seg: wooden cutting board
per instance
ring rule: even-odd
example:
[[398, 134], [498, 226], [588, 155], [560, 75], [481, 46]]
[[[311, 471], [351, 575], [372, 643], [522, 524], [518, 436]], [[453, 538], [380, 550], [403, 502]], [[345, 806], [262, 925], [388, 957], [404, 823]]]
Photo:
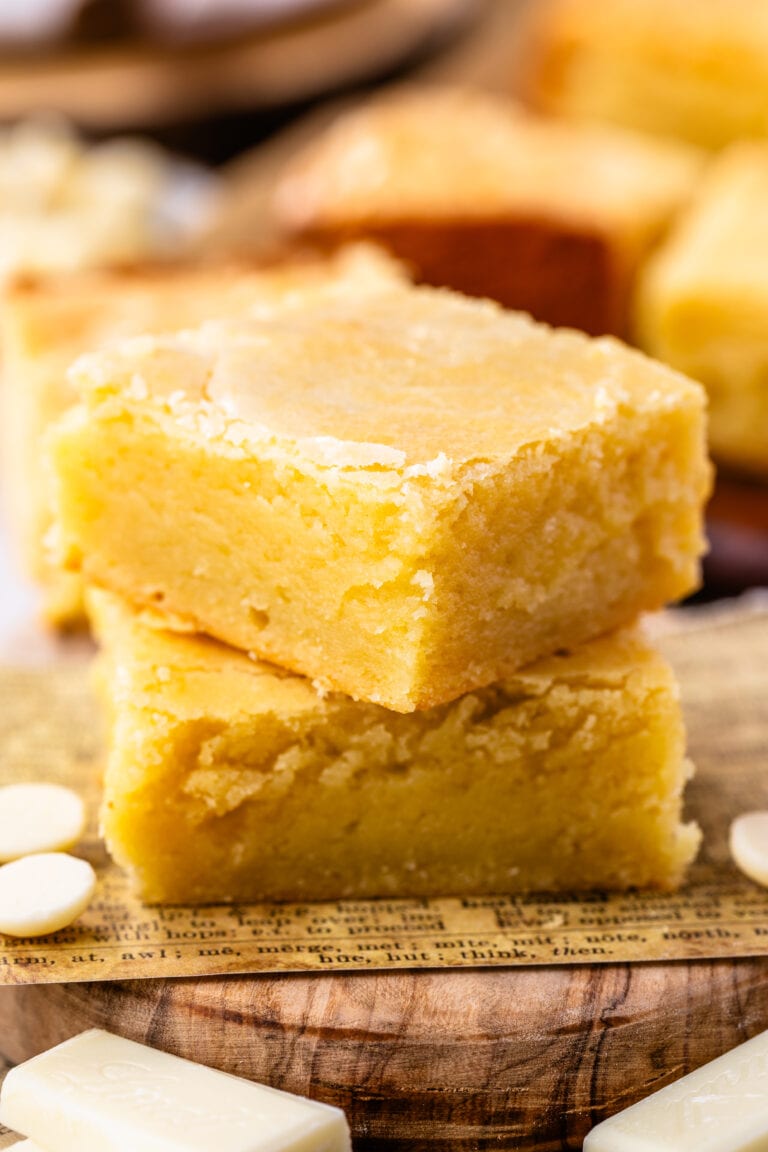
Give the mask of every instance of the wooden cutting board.
[[139, 981], [121, 984], [32, 986], [0, 989], [0, 1027], [3, 1045], [11, 1059], [20, 1060], [88, 1027], [98, 1026], [208, 1064], [344, 1107], [352, 1126], [356, 1149], [374, 1152], [495, 1149], [548, 1150], [578, 1149], [592, 1124], [768, 1027], [768, 962], [762, 960], [562, 968], [233, 978], [186, 981]]
[[[87, 1027], [98, 1026], [223, 1069], [343, 1106], [349, 1115], [357, 1149], [378, 1152], [506, 1148], [540, 1152], [578, 1148], [592, 1124], [768, 1027], [768, 958], [731, 958], [660, 963], [613, 963], [592, 966], [281, 975], [82, 984], [33, 984], [0, 988], [0, 1048], [5, 1059], [15, 1063]], [[693, 759], [699, 763], [699, 778], [692, 788], [690, 808], [703, 822], [710, 857], [727, 873], [726, 827], [731, 814], [711, 797], [724, 773], [750, 771], [749, 801], [768, 808], [768, 612], [760, 611], [661, 638], [683, 681]]]

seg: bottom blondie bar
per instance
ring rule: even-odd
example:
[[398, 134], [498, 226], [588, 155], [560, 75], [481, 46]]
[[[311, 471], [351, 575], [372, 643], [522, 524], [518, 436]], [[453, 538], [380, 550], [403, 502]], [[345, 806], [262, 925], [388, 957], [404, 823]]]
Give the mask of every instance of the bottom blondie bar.
[[311, 682], [199, 636], [166, 632], [149, 624], [103, 592], [91, 600], [96, 630], [102, 642], [101, 679], [110, 714], [110, 744], [103, 810], [103, 831], [115, 860], [131, 872], [139, 893], [148, 903], [295, 900], [633, 887], [678, 886], [700, 840], [696, 825], [680, 823], [682, 790], [691, 768], [684, 758], [684, 732], [673, 672], [637, 633], [616, 634], [540, 661], [506, 680], [430, 710], [404, 714], [315, 689]]

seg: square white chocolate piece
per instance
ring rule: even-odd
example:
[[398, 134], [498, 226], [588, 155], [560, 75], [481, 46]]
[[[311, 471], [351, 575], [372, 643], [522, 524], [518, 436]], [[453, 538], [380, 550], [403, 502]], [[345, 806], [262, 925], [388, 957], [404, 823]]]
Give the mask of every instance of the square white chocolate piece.
[[349, 1152], [351, 1145], [346, 1121], [342, 1110], [245, 1080], [93, 1028], [10, 1070], [0, 1092], [0, 1121], [34, 1140], [49, 1152], [205, 1152], [330, 1152]]
[[142, 339], [81, 360], [74, 373], [84, 399], [52, 436], [62, 559], [95, 584], [341, 692], [403, 712], [437, 705], [501, 678], [542, 655], [608, 631], [691, 590], [697, 584], [702, 504], [710, 483], [704, 440], [704, 396], [698, 385], [610, 339], [597, 340], [535, 324], [528, 317], [446, 291], [397, 285], [263, 305], [251, 315], [166, 337]]
[[768, 1032], [762, 1032], [748, 1041], [596, 1126], [585, 1138], [583, 1152], [760, 1152], [768, 1146]]

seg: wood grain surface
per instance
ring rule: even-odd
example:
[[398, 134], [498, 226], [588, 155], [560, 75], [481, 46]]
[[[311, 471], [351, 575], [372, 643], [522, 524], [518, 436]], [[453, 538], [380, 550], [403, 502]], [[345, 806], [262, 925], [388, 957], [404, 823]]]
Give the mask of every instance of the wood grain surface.
[[[586, 1131], [595, 1123], [768, 1027], [768, 958], [588, 966], [260, 976], [89, 984], [37, 984], [0, 987], [0, 1052], [5, 1062], [18, 1062], [88, 1027], [98, 1026], [223, 1069], [342, 1106], [349, 1116], [358, 1152], [506, 1149], [541, 1152], [579, 1149]], [[703, 821], [708, 866], [729, 869], [726, 838], [728, 811], [711, 795], [723, 773], [752, 773], [746, 800], [767, 807], [768, 717], [764, 692], [768, 662], [768, 612], [758, 606], [753, 613], [707, 617], [709, 624], [658, 635], [681, 675], [693, 754], [702, 770], [691, 791], [691, 811]]]
[[17, 1061], [90, 1026], [99, 1026], [178, 1054], [344, 1107], [359, 1150], [476, 1150], [493, 1148], [535, 1150], [579, 1149], [590, 1125], [742, 1042], [768, 1025], [768, 961], [750, 960], [649, 965], [613, 965], [567, 969], [425, 972], [133, 982], [124, 984], [32, 986], [0, 990], [0, 1028], [6, 1057]]

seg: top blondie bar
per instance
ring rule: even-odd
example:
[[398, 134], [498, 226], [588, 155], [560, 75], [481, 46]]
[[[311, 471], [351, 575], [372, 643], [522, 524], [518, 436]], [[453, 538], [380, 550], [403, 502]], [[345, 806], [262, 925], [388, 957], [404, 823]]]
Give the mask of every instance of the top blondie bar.
[[45, 543], [51, 524], [50, 478], [43, 464], [41, 447], [47, 428], [78, 399], [67, 377], [67, 369], [79, 355], [132, 336], [189, 327], [211, 319], [247, 311], [256, 301], [342, 282], [359, 285], [372, 280], [408, 280], [404, 269], [384, 252], [369, 245], [351, 245], [338, 250], [332, 259], [297, 250], [272, 263], [239, 262], [150, 264], [121, 268], [83, 270], [79, 273], [24, 279], [7, 286], [0, 299], [0, 343], [3, 355], [3, 386], [0, 390], [0, 467], [7, 525], [23, 568], [43, 588], [43, 608], [46, 621], [60, 628], [79, 627], [83, 622], [82, 583], [76, 575], [53, 566]]
[[91, 581], [162, 613], [170, 624], [197, 629], [354, 697], [404, 712], [445, 702], [544, 655], [607, 631], [694, 588], [702, 549], [701, 510], [710, 480], [704, 440], [704, 398], [700, 386], [614, 341], [551, 329], [494, 305], [442, 290], [372, 285], [260, 305], [247, 316], [164, 337], [145, 337], [81, 360], [73, 372], [84, 402], [67, 415], [50, 442], [56, 474], [61, 558]]

